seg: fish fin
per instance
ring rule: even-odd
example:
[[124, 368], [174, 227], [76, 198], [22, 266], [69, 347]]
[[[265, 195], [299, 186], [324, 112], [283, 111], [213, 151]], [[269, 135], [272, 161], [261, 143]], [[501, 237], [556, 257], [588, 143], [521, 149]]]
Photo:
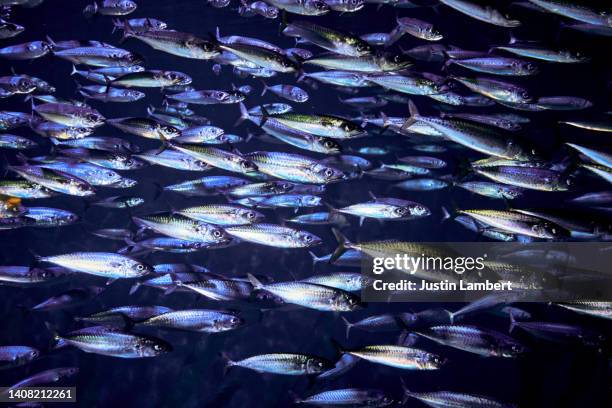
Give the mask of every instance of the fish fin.
[[368, 195], [370, 196], [372, 200], [377, 200], [377, 198], [372, 191], [368, 191]]
[[82, 12], [85, 18], [89, 19], [93, 17], [97, 14], [98, 10], [98, 6], [96, 2], [95, 1], [91, 4], [86, 6]]
[[404, 123], [401, 128], [401, 130], [404, 130], [408, 128], [416, 122], [419, 114], [418, 110], [416, 106], [412, 100], [411, 99], [408, 101], [408, 105], [410, 116]]
[[129, 291], [129, 295], [133, 295], [139, 288], [142, 284], [141, 282], [135, 282], [131, 287]]
[[349, 338], [350, 330], [354, 325], [354, 323], [349, 322], [344, 316], [340, 316], [341, 320], [342, 319], [346, 326], [346, 336], [347, 340]]
[[264, 287], [264, 285], [253, 275], [249, 273], [247, 274], [249, 282], [252, 284], [255, 289], [263, 289]]
[[56, 50], [54, 49], [58, 46], [57, 45], [49, 35], [46, 35], [46, 40], [50, 43], [52, 50]]
[[227, 375], [231, 368], [236, 366], [236, 363], [230, 358], [228, 353], [224, 352], [221, 353], [221, 358], [223, 359], [224, 363], [223, 376]]
[[261, 82], [263, 86], [262, 92], [261, 92], [260, 96], [264, 96], [269, 89], [269, 88], [266, 83], [262, 80], [261, 81]]
[[400, 381], [403, 392], [402, 406], [403, 404], [404, 406], [410, 396], [411, 397], [415, 394], [408, 389], [404, 380], [401, 376], [400, 379]]
[[452, 218], [452, 216], [445, 206], [443, 206], [441, 207], [443, 216], [442, 217], [440, 223], [444, 223], [447, 220]]
[[259, 126], [262, 127], [264, 126], [268, 119], [270, 115], [264, 105], [260, 105], [260, 106], [262, 113], [262, 118]]
[[510, 314], [509, 312], [510, 324], [508, 332], [510, 335], [517, 325], [517, 321], [516, 320], [513, 312], [511, 310]]
[[338, 242], [338, 246], [330, 258], [328, 263], [332, 264], [339, 258], [349, 249], [352, 244], [338, 229], [332, 227], [332, 231], [335, 237]]
[[312, 258], [313, 262], [313, 266], [322, 261], [323, 260], [314, 253], [315, 252], [309, 251], [308, 252]]
[[250, 120], [252, 118], [251, 117], [244, 103], [240, 102], [239, 105], [240, 112], [240, 116], [236, 122], [234, 123], [234, 127], [236, 127], [240, 125], [246, 120]]
[[133, 29], [130, 24], [128, 19], [123, 20], [123, 32], [122, 37], [119, 41], [120, 44], [124, 43], [128, 38], [135, 36], [135, 33]]
[[346, 351], [342, 345], [337, 341], [333, 338], [330, 338], [332, 345], [337, 352], [338, 354], [342, 355], [346, 353]]
[[71, 76], [73, 76], [77, 74], [78, 72], [76, 67], [75, 64], [72, 64], [72, 69], [70, 75]]

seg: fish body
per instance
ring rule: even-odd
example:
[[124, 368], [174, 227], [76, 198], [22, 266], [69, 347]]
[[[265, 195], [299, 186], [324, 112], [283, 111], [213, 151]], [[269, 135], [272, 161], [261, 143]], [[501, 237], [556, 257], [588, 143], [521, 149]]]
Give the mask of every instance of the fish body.
[[419, 349], [401, 346], [389, 345], [371, 345], [358, 350], [346, 351], [344, 352], [371, 362], [397, 368], [411, 370], [437, 370], [444, 364], [445, 360], [434, 354]]
[[299, 248], [312, 247], [318, 245], [322, 242], [320, 238], [315, 235], [305, 231], [301, 231], [291, 228], [273, 224], [260, 223], [258, 224], [239, 226], [232, 226], [225, 229], [227, 233], [240, 239], [246, 241], [262, 245], [271, 246], [279, 248]]
[[278, 353], [258, 355], [237, 361], [233, 361], [229, 360], [227, 363], [228, 367], [240, 367], [247, 368], [262, 373], [268, 373], [286, 375], [308, 375], [319, 374], [332, 367], [331, 363], [321, 358], [302, 354]]
[[164, 235], [182, 240], [200, 242], [219, 245], [226, 244], [230, 241], [230, 238], [220, 227], [181, 216], [160, 214], [151, 216], [139, 217], [133, 217], [134, 221], [139, 225]]
[[155, 357], [167, 353], [173, 349], [170, 345], [162, 340], [144, 336], [125, 333], [118, 330], [102, 326], [92, 326], [71, 332], [62, 336], [55, 334], [56, 348], [68, 346], [74, 346], [85, 352], [121, 358], [140, 358]]

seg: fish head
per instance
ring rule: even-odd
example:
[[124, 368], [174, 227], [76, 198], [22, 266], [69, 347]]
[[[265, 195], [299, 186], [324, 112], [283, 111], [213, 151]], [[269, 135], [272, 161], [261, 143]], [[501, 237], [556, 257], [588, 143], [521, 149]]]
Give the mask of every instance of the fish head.
[[298, 87], [294, 87], [290, 90], [290, 94], [293, 100], [302, 103], [307, 101], [309, 97], [308, 93], [302, 89]]
[[129, 0], [123, 0], [117, 3], [117, 8], [120, 10], [125, 14], [131, 13], [132, 12], [137, 8], [137, 4], [133, 1]]
[[122, 178], [117, 181], [117, 182], [112, 184], [111, 187], [118, 188], [130, 188], [136, 186], [138, 182], [136, 180], [128, 178]]
[[231, 160], [235, 162], [242, 173], [248, 174], [249, 173], [254, 173], [258, 171], [258, 169], [257, 165], [253, 162], [247, 159], [237, 156], [231, 159]]
[[314, 140], [314, 141], [320, 151], [330, 154], [337, 154], [341, 153], [342, 149], [341, 145], [333, 139], [327, 138], [318, 138]]
[[141, 357], [153, 357], [161, 355], [172, 351], [172, 346], [168, 343], [160, 339], [146, 338], [142, 338], [133, 345], [133, 351]]
[[437, 355], [429, 353], [427, 353], [418, 363], [421, 369], [434, 370], [441, 368], [447, 361], [447, 359]]
[[140, 262], [136, 261], [129, 263], [129, 267], [134, 274], [134, 275], [141, 276], [153, 273], [154, 270], [153, 267], [147, 264]]
[[303, 3], [303, 7], [307, 10], [317, 14], [318, 15], [327, 14], [330, 10], [330, 8], [328, 4], [321, 0], [305, 0]]
[[220, 50], [216, 45], [209, 41], [204, 40], [195, 38], [187, 39], [184, 44], [186, 48], [191, 49], [192, 53], [197, 56], [203, 59], [209, 59], [214, 57], [220, 54]]
[[181, 135], [181, 131], [177, 128], [173, 126], [170, 125], [158, 124], [157, 129], [160, 135], [165, 139], [169, 140], [180, 136]]
[[378, 56], [377, 60], [380, 67], [383, 71], [395, 71], [403, 69], [413, 65], [412, 60], [408, 56], [401, 54], [395, 54], [385, 53]]
[[29, 93], [33, 91], [37, 88], [36, 84], [31, 79], [23, 77], [19, 78], [18, 78], [16, 86], [18, 92], [23, 93]]
[[528, 351], [527, 347], [517, 342], [507, 342], [502, 344], [498, 350], [496, 350], [496, 355], [507, 358], [515, 358], [524, 353]]
[[346, 292], [338, 292], [331, 301], [334, 307], [334, 310], [341, 311], [353, 311], [358, 309], [361, 307], [361, 303], [360, 299], [356, 296], [350, 293]]
[[334, 367], [330, 362], [317, 358], [308, 358], [306, 362], [306, 372], [309, 374], [317, 374], [328, 370]]
[[223, 314], [220, 318], [213, 320], [213, 324], [216, 329], [220, 331], [226, 331], [235, 329], [241, 326], [245, 323], [245, 320], [238, 316], [233, 314]]
[[315, 170], [319, 176], [323, 179], [325, 183], [329, 183], [341, 181], [346, 179], [345, 173], [337, 169], [332, 167], [322, 166], [318, 166], [319, 168]]
[[163, 71], [161, 74], [164, 80], [168, 81], [171, 85], [189, 85], [192, 81], [191, 77], [183, 73], [175, 71]]
[[533, 225], [531, 229], [538, 237], [545, 238], [559, 239], [562, 238], [569, 238], [570, 232], [564, 228], [554, 224], [547, 222], [541, 222]]
[[131, 197], [126, 200], [127, 207], [135, 207], [140, 205], [144, 203], [145, 201], [143, 198], [139, 197]]
[[265, 217], [264, 215], [258, 212], [251, 209], [244, 209], [240, 208], [237, 212], [238, 217], [243, 220], [250, 224], [253, 224], [258, 223], [263, 221]]
[[311, 233], [304, 231], [296, 231], [295, 236], [296, 241], [302, 244], [306, 247], [313, 247], [321, 244], [323, 240], [319, 237]]
[[237, 103], [242, 102], [246, 98], [245, 94], [238, 90], [234, 90], [225, 92], [224, 91], [225, 95], [221, 102], [224, 103]]

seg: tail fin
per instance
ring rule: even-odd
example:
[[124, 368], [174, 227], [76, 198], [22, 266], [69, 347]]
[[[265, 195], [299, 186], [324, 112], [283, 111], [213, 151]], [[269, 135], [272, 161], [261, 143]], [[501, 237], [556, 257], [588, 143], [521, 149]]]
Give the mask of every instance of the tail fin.
[[317, 265], [316, 264], [323, 261], [323, 257], [318, 257], [314, 252], [310, 251], [308, 251], [310, 255], [311, 256], [313, 261], [313, 265]]
[[447, 209], [443, 206], [441, 207], [443, 215], [441, 221], [441, 223], [445, 222], [447, 220], [452, 218], [452, 216]]
[[224, 361], [224, 367], [223, 374], [224, 376], [228, 373], [230, 369], [236, 365], [236, 364], [229, 356], [226, 352], [221, 352], [221, 356]]
[[256, 289], [263, 289], [264, 287], [264, 285], [253, 275], [249, 273], [250, 274], [247, 274], [249, 281], [253, 286]]
[[350, 330], [354, 325], [354, 323], [349, 322], [344, 316], [340, 316], [344, 323], [345, 323], [346, 327], [346, 336], [347, 340], [349, 338]]
[[509, 332], [510, 334], [514, 330], [517, 325], [517, 321], [516, 320], [513, 312], [510, 312], [509, 317], [510, 317], [510, 321]]
[[78, 74], [78, 71], [75, 65], [73, 63], [72, 68], [72, 72], [71, 70], [70, 76], [74, 76], [74, 75]]
[[119, 42], [121, 43], [125, 42], [128, 38], [132, 37], [136, 34], [130, 24], [128, 19], [123, 20], [123, 32], [122, 37]]
[[261, 81], [261, 82], [263, 86], [262, 92], [261, 92], [260, 96], [264, 96], [269, 89], [269, 88], [266, 83], [262, 80]]
[[98, 11], [98, 6], [95, 0], [92, 4], [88, 5], [84, 8], [83, 13], [84, 17], [89, 19], [96, 15]]
[[415, 394], [407, 388], [406, 384], [403, 378], [400, 378], [401, 386], [404, 394], [403, 396], [402, 405], [406, 405], [405, 404], [409, 397], [414, 397]]
[[238, 126], [244, 122], [245, 120], [249, 120], [252, 118], [251, 117], [244, 103], [240, 102], [239, 105], [240, 111], [240, 115], [239, 119], [235, 122], [234, 127]]
[[419, 114], [418, 110], [416, 106], [412, 100], [409, 100], [408, 105], [410, 116], [405, 122], [402, 126], [401, 130], [404, 130], [408, 128], [416, 122]]
[[328, 263], [332, 264], [346, 252], [353, 244], [337, 229], [333, 227], [332, 231], [335, 237], [338, 242], [338, 246], [330, 258]]
[[139, 288], [142, 284], [143, 283], [136, 281], [131, 287], [129, 291], [129, 295], [133, 295]]

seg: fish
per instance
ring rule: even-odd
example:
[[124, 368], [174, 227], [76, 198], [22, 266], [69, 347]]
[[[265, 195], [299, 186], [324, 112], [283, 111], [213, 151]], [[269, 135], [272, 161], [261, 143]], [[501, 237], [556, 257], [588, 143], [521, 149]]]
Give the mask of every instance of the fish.
[[360, 203], [337, 209], [336, 211], [360, 217], [360, 219], [369, 218], [373, 218], [383, 220], [396, 220], [403, 221], [425, 217], [431, 214], [431, 211], [423, 205], [411, 201], [394, 198], [382, 198], [372, 197], [371, 201]]
[[523, 189], [519, 187], [515, 187], [510, 185], [496, 183], [475, 181], [471, 182], [468, 181], [454, 184], [457, 186], [473, 193], [492, 198], [497, 198], [501, 199], [512, 200], [522, 196], [523, 194]]
[[251, 283], [233, 279], [209, 278], [197, 277], [197, 280], [185, 280], [180, 276], [171, 276], [170, 282], [164, 281], [164, 284], [174, 283], [179, 288], [185, 288], [198, 294], [210, 299], [220, 301], [250, 300], [253, 289]]
[[282, 31], [284, 35], [300, 38], [320, 47], [337, 54], [356, 57], [368, 55], [373, 52], [373, 48], [370, 44], [351, 34], [312, 23], [308, 21], [299, 20], [288, 23]]
[[330, 211], [331, 212], [318, 212], [306, 214], [299, 215], [285, 221], [299, 224], [314, 225], [331, 225], [344, 226], [349, 224], [346, 218], [342, 214], [338, 214]]
[[329, 70], [350, 71], [354, 71], [358, 73], [375, 73], [400, 71], [410, 67], [414, 64], [411, 58], [403, 55], [386, 52], [379, 52], [358, 57], [334, 54], [321, 56], [315, 56], [303, 62], [303, 64], [310, 64], [322, 67]]
[[221, 245], [226, 244], [230, 241], [230, 238], [224, 230], [217, 226], [203, 222], [180, 216], [169, 214], [163, 214], [139, 217], [132, 217], [135, 223], [140, 226], [154, 231], [167, 236], [187, 241], [202, 242], [209, 244]]
[[226, 91], [216, 90], [196, 90], [173, 94], [166, 96], [170, 99], [191, 104], [205, 105], [218, 104], [230, 104], [242, 102], [247, 97], [243, 93], [237, 90]]
[[264, 215], [254, 210], [234, 205], [224, 205], [210, 204], [186, 208], [176, 211], [177, 214], [199, 221], [221, 226], [232, 226], [254, 224], [264, 221]]
[[416, 179], [411, 179], [403, 181], [393, 185], [394, 188], [399, 188], [408, 191], [433, 191], [443, 189], [449, 187], [450, 183], [444, 180], [437, 179], [433, 178], [420, 178]]
[[128, 0], [98, 0], [85, 7], [83, 13], [86, 18], [90, 18], [97, 14], [111, 16], [121, 16], [129, 14], [135, 11], [138, 5], [134, 1]]
[[107, 82], [111, 85], [118, 87], [163, 88], [178, 85], [188, 85], [192, 83], [192, 78], [188, 75], [184, 73], [176, 71], [156, 70], [143, 70], [141, 71], [129, 72], [110, 78], [105, 78], [105, 82]]
[[136, 153], [140, 152], [140, 147], [133, 143], [122, 138], [112, 137], [103, 137], [91, 136], [78, 139], [73, 139], [65, 140], [52, 138], [51, 141], [55, 146], [63, 146], [71, 148], [80, 148], [96, 150], [100, 150], [123, 153]]
[[556, 14], [586, 23], [601, 26], [610, 26], [610, 21], [607, 16], [606, 12], [597, 10], [588, 6], [577, 3], [561, 0], [530, 0], [528, 1], [548, 12]]
[[510, 325], [509, 332], [512, 332], [517, 327], [537, 337], [554, 342], [576, 344], [581, 344], [586, 346], [599, 347], [605, 339], [603, 335], [596, 331], [588, 329], [578, 326], [561, 323], [530, 321], [517, 321], [511, 313], [510, 318]]
[[94, 324], [98, 325], [123, 326], [127, 323], [130, 323], [142, 321], [154, 316], [172, 311], [172, 309], [162, 306], [120, 306], [94, 313], [87, 316], [80, 317], [76, 317], [75, 320]]
[[534, 158], [534, 152], [532, 148], [531, 151], [510, 135], [501, 135], [498, 130], [469, 122], [450, 119], [448, 120], [431, 117], [424, 117], [420, 115], [414, 103], [409, 104], [411, 116], [402, 126], [404, 129], [419, 121], [423, 122], [444, 134], [444, 136], [454, 142], [488, 155], [521, 161], [528, 161]]
[[9, 149], [22, 150], [31, 149], [37, 147], [38, 145], [37, 143], [27, 138], [20, 136], [9, 134], [2, 134], [0, 137], [0, 149], [4, 148]]
[[398, 18], [397, 16], [396, 21], [398, 25], [397, 27], [401, 32], [406, 33], [418, 38], [429, 41], [438, 41], [444, 38], [443, 36], [439, 31], [435, 29], [433, 24], [418, 19], [407, 17]]
[[25, 31], [25, 27], [18, 24], [7, 21], [3, 19], [0, 19], [0, 39], [6, 39], [15, 37]]
[[333, 367], [332, 363], [319, 357], [302, 354], [282, 353], [265, 354], [257, 355], [237, 361], [233, 361], [226, 357], [226, 365], [228, 368], [235, 367], [241, 367], [250, 369], [260, 373], [266, 373], [297, 376], [298, 375], [312, 375], [319, 374]]
[[460, 210], [459, 213], [467, 215], [477, 220], [493, 227], [498, 228], [519, 234], [530, 236], [535, 238], [556, 239], [569, 236], [569, 232], [557, 224], [547, 221], [541, 218], [513, 211], [505, 210]]
[[549, 48], [540, 44], [528, 43], [521, 43], [513, 37], [511, 37], [510, 44], [503, 46], [496, 46], [492, 47], [492, 50], [499, 50], [511, 53], [518, 56], [549, 62], [568, 64], [585, 63], [589, 61], [591, 58], [579, 52], [572, 51], [565, 49], [559, 49]]
[[125, 67], [142, 64], [145, 60], [140, 55], [120, 48], [99, 46], [85, 46], [81, 47], [69, 48], [57, 51], [53, 51], [53, 55], [66, 60], [74, 64], [81, 64], [96, 67], [104, 67], [123, 66]]
[[508, 404], [494, 400], [494, 399], [484, 396], [448, 391], [420, 392], [415, 392], [408, 390], [404, 385], [404, 399], [411, 398], [415, 399], [429, 406], [437, 408], [437, 407], [460, 406], [499, 408], [511, 408], [515, 405]]
[[154, 165], [158, 165], [176, 170], [195, 171], [209, 171], [212, 167], [206, 163], [180, 151], [166, 150], [159, 152], [159, 150], [152, 150], [133, 155], [136, 157]]
[[301, 280], [301, 282], [310, 283], [329, 287], [338, 289], [349, 292], [355, 292], [361, 290], [366, 287], [371, 285], [372, 280], [357, 273], [347, 272], [333, 272], [325, 275], [317, 275]]
[[393, 404], [393, 399], [387, 396], [383, 391], [372, 389], [345, 388], [347, 389], [338, 389], [320, 392], [305, 398], [299, 398], [295, 400], [295, 404], [303, 404], [319, 406], [355, 406], [384, 407]]
[[61, 125], [73, 127], [94, 128], [103, 125], [106, 119], [95, 109], [85, 106], [76, 106], [71, 104], [53, 103], [47, 103], [33, 107], [33, 110], [38, 114], [47, 120]]
[[248, 157], [235, 153], [226, 151], [216, 147], [192, 145], [181, 145], [174, 143], [169, 143], [170, 148], [209, 165], [210, 166], [234, 172], [245, 174], [256, 172], [258, 168], [257, 164]]
[[543, 168], [513, 165], [509, 166], [501, 166], [475, 168], [473, 172], [484, 176], [496, 182], [506, 184], [520, 188], [544, 191], [568, 191], [572, 180], [561, 173], [557, 171]]
[[9, 389], [17, 389], [25, 387], [30, 387], [39, 385], [56, 383], [77, 375], [79, 371], [79, 367], [58, 367], [38, 372], [28, 377], [9, 387]]
[[125, 118], [117, 118], [109, 119], [105, 122], [111, 126], [115, 127], [127, 133], [146, 138], [160, 140], [171, 140], [181, 135], [181, 131], [175, 127], [170, 125], [160, 123], [154, 119], [135, 117], [127, 117]]
[[144, 204], [145, 200], [141, 197], [119, 196], [111, 196], [113, 197], [108, 197], [93, 203], [91, 205], [107, 208], [133, 208], [138, 206]]
[[[579, 300], [578, 301], [566, 302], [554, 303], [558, 306], [563, 308], [580, 314], [602, 318], [607, 319], [612, 319], [612, 304], [609, 302], [601, 301]], [[514, 315], [516, 317], [520, 317], [515, 314]]]
[[40, 58], [52, 52], [53, 46], [51, 43], [43, 41], [33, 41], [31, 42], [8, 46], [0, 49], [0, 58], [5, 58], [11, 60], [30, 60]]
[[322, 240], [317, 236], [306, 231], [302, 231], [291, 228], [273, 224], [262, 223], [239, 226], [231, 226], [224, 229], [229, 235], [234, 236], [242, 240], [262, 245], [280, 248], [310, 248], [321, 244]]
[[267, 84], [263, 83], [264, 88], [260, 96], [264, 96], [267, 91], [271, 92], [280, 97], [294, 102], [301, 103], [308, 101], [308, 93], [302, 89], [296, 86], [279, 84], [281, 85], [268, 86]]
[[281, 195], [278, 195], [266, 197], [247, 197], [235, 201], [249, 207], [268, 208], [296, 208], [294, 209], [309, 207], [316, 207], [321, 205], [321, 197], [307, 194], [285, 194]]
[[527, 350], [521, 343], [504, 334], [487, 329], [480, 328], [475, 326], [455, 325], [450, 325], [446, 326], [436, 326], [423, 330], [414, 331], [416, 334], [441, 344], [487, 357], [495, 357], [516, 358]]
[[380, 364], [400, 369], [415, 370], [435, 370], [439, 369], [445, 364], [446, 360], [439, 356], [419, 349], [401, 346], [389, 345], [370, 345], [359, 349], [353, 350], [342, 350], [343, 353], [347, 353], [373, 363]]
[[278, 8], [286, 11], [290, 13], [307, 16], [318, 16], [327, 14], [331, 8], [326, 2], [319, 0], [270, 0], [269, 3]]
[[9, 166], [8, 169], [15, 172], [25, 179], [33, 183], [40, 185], [49, 190], [59, 193], [77, 196], [90, 196], [95, 194], [95, 190], [90, 184], [83, 180], [57, 170], [51, 170], [36, 166], [26, 165], [21, 166]]
[[580, 145], [573, 143], [565, 143], [585, 156], [590, 160], [595, 163], [607, 167], [612, 168], [612, 155], [604, 151], [594, 149], [586, 146]]
[[82, 304], [100, 295], [106, 288], [94, 286], [87, 286], [89, 287], [71, 289], [50, 297], [34, 306], [30, 309], [33, 311], [49, 311], [60, 310], [77, 306]]
[[496, 75], [511, 76], [528, 76], [537, 74], [539, 71], [538, 67], [534, 63], [513, 58], [495, 57], [488, 56], [486, 57], [482, 57], [462, 59], [449, 59], [445, 66], [447, 67], [453, 64], [469, 69], [476, 72]]
[[79, 84], [78, 89], [80, 94], [87, 99], [90, 99], [104, 102], [125, 103], [137, 101], [145, 97], [145, 93], [135, 90], [125, 89], [102, 86], [103, 85], [81, 86]]
[[35, 360], [41, 356], [41, 351], [33, 347], [18, 345], [11, 346], [0, 346], [0, 369], [14, 368], [28, 364]]
[[346, 338], [348, 339], [352, 328], [356, 328], [370, 332], [377, 332], [398, 331], [403, 327], [402, 319], [398, 316], [390, 314], [382, 314], [367, 317], [358, 321], [352, 322], [352, 323], [342, 316], [341, 317], [346, 327]]
[[177, 31], [167, 30], [150, 30], [143, 32], [134, 31], [129, 25], [129, 21], [124, 21], [123, 39], [135, 38], [147, 44], [157, 50], [165, 52], [175, 56], [192, 59], [203, 60], [209, 60], [219, 55], [220, 51], [218, 47], [212, 42], [197, 37], [192, 34]]
[[231, 176], [208, 176], [192, 180], [189, 180], [175, 184], [169, 185], [161, 188], [166, 191], [173, 191], [188, 196], [208, 196], [212, 195], [241, 186], [249, 184], [248, 180], [242, 178]]
[[312, 283], [300, 282], [284, 282], [265, 284], [261, 282], [254, 276], [249, 273], [248, 277], [255, 290], [262, 290], [271, 293], [280, 298], [285, 302], [316, 310], [323, 311], [345, 312], [352, 311], [360, 307], [360, 302], [358, 297], [346, 291], [339, 289]]
[[22, 217], [23, 222], [22, 226], [26, 227], [47, 228], [51, 228], [74, 224], [81, 218], [78, 215], [69, 211], [55, 208], [45, 207], [28, 207], [27, 212]]
[[138, 323], [139, 326], [147, 326], [190, 331], [205, 333], [217, 333], [234, 330], [244, 324], [244, 320], [234, 313], [215, 310], [201, 309], [190, 309], [186, 310], [171, 311], [159, 314], [148, 318]]
[[71, 149], [64, 149], [60, 150], [61, 154], [74, 160], [82, 160], [104, 168], [118, 170], [133, 170], [145, 167], [148, 163], [137, 158], [132, 155], [118, 152], [110, 152], [102, 150], [98, 150], [78, 148]]
[[118, 19], [113, 19], [113, 31], [117, 29], [123, 30], [125, 26], [128, 25], [136, 32], [142, 31], [157, 30], [164, 30], [168, 28], [167, 23], [158, 19], [152, 18], [146, 17], [148, 18], [133, 18], [128, 20], [126, 24], [122, 21]]
[[470, 0], [440, 0], [441, 3], [457, 11], [477, 20], [497, 26], [511, 28], [521, 26], [521, 21], [513, 19], [503, 14], [498, 10], [490, 6], [486, 6]]
[[72, 271], [104, 277], [111, 279], [140, 277], [152, 272], [151, 266], [126, 256], [107, 252], [75, 252], [65, 254], [45, 257], [41, 256], [37, 257], [37, 261], [51, 263], [63, 267]]
[[22, 286], [37, 285], [51, 282], [67, 274], [69, 272], [62, 268], [45, 268], [25, 266], [0, 266], [0, 285], [15, 285]]
[[339, 182], [345, 178], [345, 174], [341, 171], [304, 156], [296, 154], [279, 152], [265, 152], [261, 151], [245, 154], [246, 158], [254, 163], [259, 171], [270, 176], [297, 183], [324, 184]]
[[54, 334], [55, 346], [56, 349], [68, 346], [76, 347], [85, 352], [127, 359], [138, 358], [147, 358], [159, 356], [172, 351], [172, 346], [168, 343], [160, 339], [146, 336], [124, 333], [116, 329], [103, 326], [94, 326], [76, 330], [64, 335]]

